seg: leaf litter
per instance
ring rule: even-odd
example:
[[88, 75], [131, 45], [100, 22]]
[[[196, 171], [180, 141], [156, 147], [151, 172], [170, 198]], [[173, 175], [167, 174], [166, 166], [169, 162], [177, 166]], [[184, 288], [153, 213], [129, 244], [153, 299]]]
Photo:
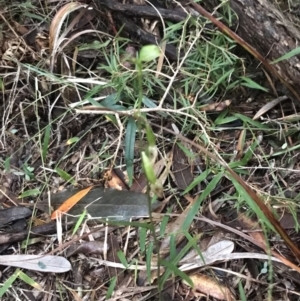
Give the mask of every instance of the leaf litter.
[[[226, 227], [235, 219], [228, 213], [235, 205], [243, 210], [245, 204], [236, 205], [243, 194], [238, 186], [228, 185], [228, 173], [218, 173], [223, 161], [212, 165], [213, 158], [204, 153], [191, 148], [191, 143], [169, 136], [160, 129], [155, 130], [160, 156], [153, 168], [155, 175], [164, 186], [164, 193], [160, 207], [147, 195], [148, 185], [137, 159], [145, 144], [144, 136], [134, 128], [130, 145], [123, 143], [122, 127], [126, 116], [128, 97], [122, 92], [121, 102], [116, 96], [112, 108], [107, 108], [105, 118], [75, 114], [73, 108], [88, 104], [94, 110], [103, 104], [110, 104], [109, 93], [102, 91], [102, 86], [109, 85], [111, 78], [102, 70], [93, 75], [94, 59], [101, 63], [97, 67], [107, 64], [107, 58], [99, 50], [117, 55], [116, 39], [112, 48], [108, 47], [113, 39], [94, 19], [96, 13], [84, 4], [75, 2], [61, 5], [51, 3], [50, 24], [36, 25], [39, 15], [5, 23], [13, 33], [13, 37], [6, 36], [1, 59], [7, 73], [1, 84], [3, 95], [11, 100], [2, 107], [1, 157], [3, 168], [2, 188], [0, 219], [1, 230], [0, 241], [7, 244], [1, 255], [0, 264], [24, 269], [25, 275], [8, 267], [3, 273], [9, 293], [14, 293], [9, 288], [18, 273], [26, 284], [33, 280], [27, 274], [40, 280], [38, 286], [44, 290], [38, 297], [51, 298], [58, 290], [66, 300], [94, 298], [154, 300], [161, 292], [172, 294], [171, 300], [184, 296], [191, 299], [204, 295], [209, 299], [230, 300], [237, 296], [237, 276], [252, 301], [253, 284], [258, 277], [263, 292], [270, 289], [265, 272], [275, 269], [274, 277], [279, 285], [275, 289], [275, 298], [279, 299], [285, 289], [281, 275], [297, 283], [297, 275], [282, 267], [287, 266], [299, 272], [293, 261], [293, 255], [274, 234], [267, 233], [273, 239], [268, 242], [265, 228], [239, 216], [235, 217], [237, 224]], [[293, 228], [288, 234], [297, 242], [297, 235], [293, 232], [298, 226], [298, 218], [286, 212], [295, 205], [282, 190], [298, 191], [299, 187], [296, 160], [288, 168], [282, 167], [281, 157], [298, 149], [290, 142], [293, 132], [288, 138], [291, 147], [286, 149], [285, 143], [268, 125], [289, 118], [282, 117], [277, 109], [279, 102], [283, 112], [290, 112], [291, 105], [286, 103], [286, 95], [269, 102], [259, 98], [250, 104], [236, 104], [232, 95], [225, 100], [202, 103], [199, 107], [195, 97], [183, 96], [192, 111], [195, 103], [198, 108], [189, 117], [188, 135], [197, 142], [204, 142], [205, 148], [213, 153], [217, 150], [244, 181], [257, 191], [272, 210], [277, 209], [282, 229]], [[163, 96], [159, 88], [151, 95], [150, 88], [147, 106], [141, 108], [142, 114], [167, 101], [164, 111], [149, 111], [154, 123], [169, 127], [169, 119], [180, 111], [177, 107], [168, 111], [179, 89], [176, 83], [170, 92], [164, 83]], [[165, 71], [165, 60], [172, 58], [172, 48], [164, 40], [159, 63], [154, 70], [155, 78], [159, 79]], [[143, 288], [136, 285], [139, 271], [151, 271], [150, 280]], [[134, 54], [125, 62], [120, 61], [128, 71], [134, 68], [138, 50], [135, 46], [130, 45]], [[55, 275], [40, 278], [34, 271], [52, 273], [63, 273], [71, 270], [71, 274], [61, 275], [60, 285], [56, 284]], [[122, 185], [121, 178], [126, 178], [124, 164], [129, 166], [134, 185], [127, 192], [128, 182]], [[178, 275], [183, 270], [194, 284], [193, 288], [187, 287]], [[207, 269], [216, 271], [221, 266], [226, 273], [227, 282], [215, 272], [213, 278]], [[57, 223], [50, 222], [51, 213], [58, 209], [63, 212]], [[194, 204], [198, 209], [187, 228], [186, 220]], [[242, 281], [244, 266], [248, 267], [247, 283]], [[116, 33], [114, 20], [107, 14], [112, 31]], [[100, 182], [119, 191], [96, 187]], [[169, 266], [158, 266], [161, 257], [168, 261]], [[274, 168], [266, 161], [266, 157], [274, 159], [276, 164]], [[40, 34], [43, 30], [49, 35], [43, 43]], [[54, 72], [50, 74], [36, 67], [41, 65]], [[236, 121], [243, 126], [242, 132], [232, 125]], [[76, 280], [73, 289], [69, 289], [72, 274]], [[202, 112], [212, 116], [209, 122], [203, 118]], [[124, 115], [116, 113], [117, 106], [125, 111]], [[15, 242], [22, 242], [22, 248], [17, 251]], [[84, 78], [82, 68], [93, 78]], [[106, 181], [103, 171], [108, 171], [110, 181]], [[124, 28], [133, 27], [125, 18]], [[266, 133], [258, 136], [256, 126]], [[219, 237], [216, 227], [225, 229]], [[174, 275], [162, 283], [164, 275]], [[18, 222], [24, 225], [26, 230], [17, 227]], [[129, 156], [124, 156], [123, 149], [129, 150]], [[8, 15], [4, 11], [1, 15], [4, 21]], [[117, 170], [125, 176], [117, 178]], [[30, 33], [30, 26], [39, 27]], [[219, 199], [218, 206], [213, 206], [215, 199]], [[43, 188], [47, 182], [48, 196]], [[40, 238], [30, 241], [28, 236]], [[106, 38], [103, 42], [99, 29]], [[253, 273], [251, 266], [260, 270]], [[17, 290], [27, 291], [20, 285]], [[12, 66], [18, 70], [11, 74]], [[69, 183], [81, 188], [71, 188]], [[240, 112], [229, 114], [232, 109]], [[174, 59], [180, 53], [176, 49]], [[258, 247], [266, 254], [257, 252]], [[199, 155], [201, 162], [194, 160]], [[34, 224], [37, 217], [40, 225]], [[203, 244], [209, 238], [210, 244]], [[25, 35], [24, 41], [19, 35]]]

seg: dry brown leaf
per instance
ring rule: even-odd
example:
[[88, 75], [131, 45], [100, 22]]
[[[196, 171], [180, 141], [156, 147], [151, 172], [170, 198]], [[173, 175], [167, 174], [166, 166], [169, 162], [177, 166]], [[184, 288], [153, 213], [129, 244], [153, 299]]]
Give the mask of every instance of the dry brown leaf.
[[118, 190], [128, 190], [125, 183], [122, 180], [116, 173], [114, 170], [109, 170], [105, 173], [104, 177], [105, 181], [105, 187], [108, 188], [112, 188]]
[[225, 286], [219, 283], [214, 279], [205, 275], [201, 274], [195, 274], [190, 276], [190, 278], [192, 281], [194, 285], [194, 287], [193, 291], [195, 295], [199, 294], [199, 293], [221, 300], [231, 301], [235, 299], [233, 295], [229, 289]]
[[193, 177], [192, 168], [188, 159], [184, 152], [181, 149], [177, 144], [175, 144], [173, 150], [173, 158], [172, 171], [178, 188], [182, 190], [185, 190], [190, 184], [193, 180]]
[[241, 159], [241, 157], [242, 157], [245, 144], [246, 131], [247, 130], [243, 129], [240, 134], [239, 136], [238, 143], [236, 147], [237, 154], [236, 159]]
[[288, 99], [288, 97], [286, 96], [281, 96], [271, 101], [266, 104], [257, 112], [253, 118], [253, 120], [257, 120], [259, 117], [263, 115], [274, 107], [279, 103], [284, 100]]
[[207, 104], [207, 105], [201, 107], [200, 110], [203, 111], [213, 111], [217, 112], [225, 110], [230, 105], [232, 101], [230, 100], [226, 100], [221, 102], [211, 104]]

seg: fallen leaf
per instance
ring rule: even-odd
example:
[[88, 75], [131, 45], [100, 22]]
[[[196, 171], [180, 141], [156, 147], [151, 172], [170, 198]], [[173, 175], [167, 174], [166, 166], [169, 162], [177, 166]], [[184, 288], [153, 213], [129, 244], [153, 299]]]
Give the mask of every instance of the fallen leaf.
[[229, 107], [232, 101], [230, 100], [226, 100], [221, 102], [210, 104], [205, 105], [200, 108], [201, 111], [212, 111], [217, 112], [225, 110], [228, 106]]
[[[94, 219], [106, 218], [110, 218], [110, 220], [128, 220], [132, 218], [143, 217], [148, 217], [149, 213], [148, 198], [146, 194], [128, 191], [122, 191], [111, 189], [105, 189], [101, 187], [96, 187], [83, 197], [81, 201], [76, 204], [68, 213], [68, 221], [77, 220], [84, 210]], [[79, 191], [75, 189], [71, 189], [60, 193], [54, 194], [51, 197], [51, 207], [57, 208], [69, 197], [71, 197]], [[37, 203], [37, 208], [45, 212], [49, 212], [49, 204], [47, 198], [43, 201]], [[159, 206], [159, 203], [156, 203], [151, 205], [153, 210]]]
[[0, 265], [17, 267], [42, 272], [64, 273], [71, 270], [71, 265], [69, 261], [62, 256], [44, 255], [2, 255], [0, 258]]
[[75, 205], [85, 196], [87, 195], [89, 191], [94, 187], [92, 186], [89, 187], [80, 191], [68, 199], [56, 210], [52, 213], [51, 218], [53, 220], [57, 218], [61, 213], [66, 213]]
[[195, 294], [200, 293], [207, 295], [208, 297], [212, 297], [217, 299], [220, 300], [224, 300], [228, 301], [235, 300], [235, 299], [230, 290], [225, 286], [214, 279], [208, 276], [201, 274], [195, 274], [190, 276], [190, 278], [192, 281], [194, 285], [193, 291]]
[[109, 188], [120, 190], [127, 190], [127, 188], [123, 181], [122, 180], [114, 170], [109, 170], [105, 173], [104, 177], [105, 181], [105, 185], [108, 189]]
[[176, 183], [179, 189], [184, 190], [189, 186], [193, 180], [192, 168], [187, 157], [181, 148], [176, 144], [175, 145], [173, 151], [173, 159], [172, 170], [175, 180]]

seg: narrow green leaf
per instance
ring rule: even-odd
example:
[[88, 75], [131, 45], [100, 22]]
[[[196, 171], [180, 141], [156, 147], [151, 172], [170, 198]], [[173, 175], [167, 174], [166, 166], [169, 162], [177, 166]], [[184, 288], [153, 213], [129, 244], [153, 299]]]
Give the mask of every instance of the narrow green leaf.
[[192, 182], [185, 190], [182, 194], [183, 195], [185, 195], [196, 186], [198, 185], [206, 179], [207, 179], [208, 176], [211, 172], [211, 170], [209, 169], [203, 172], [192, 181]]
[[146, 249], [146, 243], [147, 233], [147, 229], [143, 228], [141, 228], [140, 231], [139, 245], [140, 245], [141, 252], [144, 253]]
[[12, 158], [8, 157], [4, 162], [5, 171], [8, 172], [10, 171], [10, 159]]
[[264, 130], [270, 129], [268, 127], [268, 126], [263, 124], [248, 117], [244, 115], [237, 113], [235, 113], [234, 116], [235, 116], [239, 119], [240, 119], [244, 122], [251, 125], [257, 129]]
[[55, 170], [59, 175], [59, 176], [67, 182], [69, 182], [73, 184], [75, 184], [76, 183], [71, 175], [66, 172], [63, 170], [59, 168], [56, 168]]
[[18, 268], [14, 273], [13, 275], [12, 275], [3, 283], [1, 288], [0, 289], [0, 297], [1, 297], [6, 293], [9, 288], [18, 277], [20, 272], [21, 272]]
[[153, 241], [150, 241], [148, 245], [146, 257], [146, 270], [147, 274], [148, 282], [151, 283], [151, 272], [152, 258], [154, 246]]
[[80, 139], [79, 137], [73, 137], [67, 140], [67, 145], [70, 145], [78, 142]]
[[46, 126], [45, 130], [43, 143], [42, 150], [42, 156], [44, 162], [45, 160], [46, 159], [49, 147], [50, 135], [51, 129], [51, 125], [49, 124], [50, 125]]
[[19, 274], [19, 278], [26, 283], [34, 288], [42, 291], [43, 289], [41, 285], [35, 281], [30, 277], [26, 274], [24, 272], [20, 271]]
[[288, 59], [292, 58], [292, 57], [300, 54], [300, 47], [298, 47], [294, 49], [287, 53], [275, 60], [270, 63], [273, 64], [274, 64], [284, 60], [288, 60]]
[[32, 196], [36, 197], [37, 196], [41, 193], [39, 189], [34, 189], [25, 191], [21, 194], [20, 194], [18, 198], [30, 197]]
[[76, 232], [77, 232], [79, 228], [82, 224], [85, 217], [87, 213], [86, 208], [84, 210], [78, 219], [78, 221], [76, 223], [72, 233], [72, 236], [74, 236]]
[[261, 90], [265, 92], [268, 92], [268, 89], [265, 88], [260, 85], [251, 79], [247, 77], [241, 77], [241, 78], [244, 82], [241, 83], [241, 85], [254, 89]]
[[194, 287], [194, 285], [192, 281], [187, 274], [186, 274], [177, 268], [178, 267], [169, 262], [165, 260], [161, 260], [162, 265], [163, 265], [173, 272], [174, 274], [174, 275], [178, 276], [183, 280], [184, 280], [192, 287]]
[[145, 106], [149, 108], [156, 108], [157, 106], [152, 100], [145, 96], [144, 95], [142, 101]]
[[242, 281], [237, 282], [239, 283], [239, 288], [240, 300], [243, 301], [247, 301], [247, 299], [242, 283]]
[[160, 229], [160, 235], [163, 236], [166, 231], [166, 228], [170, 218], [171, 217], [167, 215], [170, 214], [172, 211], [172, 207], [170, 207], [167, 212], [169, 214], [166, 214], [163, 218], [161, 222]]
[[117, 280], [116, 276], [115, 276], [111, 279], [110, 284], [107, 291], [106, 298], [106, 299], [110, 299], [114, 291], [116, 286]]
[[237, 192], [238, 192], [240, 197], [244, 200], [245, 200], [248, 205], [255, 213], [261, 222], [265, 223], [268, 227], [270, 229], [276, 233], [276, 231], [275, 229], [268, 219], [261, 210], [255, 202], [248, 194], [242, 186], [228, 173], [228, 176], [231, 180], [235, 187]]
[[126, 268], [128, 267], [128, 263], [124, 253], [123, 251], [119, 250], [117, 253], [117, 255], [121, 262]]
[[131, 186], [133, 181], [133, 171], [134, 151], [136, 135], [136, 131], [137, 125], [136, 127], [136, 122], [131, 116], [128, 120], [126, 131], [125, 142], [125, 159], [127, 174], [128, 174], [129, 186]]
[[156, 140], [155, 136], [152, 129], [149, 125], [150, 124], [146, 123], [146, 131], [147, 139], [149, 146], [155, 146]]
[[185, 221], [182, 227], [183, 230], [187, 231], [192, 223], [194, 218], [198, 213], [201, 205], [203, 201], [215, 188], [223, 176], [223, 173], [221, 172], [215, 176], [207, 186], [203, 192], [201, 194], [195, 203], [190, 209], [189, 213], [188, 213]]

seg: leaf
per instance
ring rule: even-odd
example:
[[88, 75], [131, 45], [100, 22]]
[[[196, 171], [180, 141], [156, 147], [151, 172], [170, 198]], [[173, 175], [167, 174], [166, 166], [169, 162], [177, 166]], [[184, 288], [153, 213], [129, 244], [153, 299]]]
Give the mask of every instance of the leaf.
[[287, 60], [299, 54], [300, 54], [300, 47], [298, 47], [294, 49], [287, 53], [275, 60], [270, 63], [273, 64], [274, 64], [284, 60]]
[[12, 275], [3, 283], [1, 288], [0, 289], [0, 297], [1, 297], [6, 293], [9, 288], [14, 282], [18, 277], [19, 275], [20, 270], [16, 270], [18, 271], [15, 271], [13, 275]]
[[128, 120], [126, 131], [125, 142], [125, 158], [126, 168], [128, 176], [129, 182], [129, 186], [131, 186], [133, 179], [133, 169], [134, 151], [136, 135], [136, 123], [134, 119], [135, 118], [130, 117]]
[[156, 182], [156, 176], [153, 167], [153, 165], [149, 158], [144, 151], [142, 152], [141, 153], [142, 163], [143, 169], [147, 178], [147, 179], [150, 183], [154, 185]]
[[242, 82], [242, 85], [253, 89], [261, 90], [265, 92], [268, 92], [268, 89], [265, 88], [260, 85], [251, 79], [247, 77], [241, 77], [242, 80], [244, 80], [244, 82]]
[[86, 8], [87, 6], [88, 5], [77, 2], [70, 2], [60, 8], [53, 19], [52, 20], [49, 31], [49, 47], [52, 52], [52, 53], [56, 52], [61, 42], [65, 36], [67, 32], [63, 33], [59, 40], [59, 34], [63, 24], [66, 18], [74, 11], [78, 9]]
[[74, 186], [75, 182], [76, 181], [74, 181], [72, 176], [63, 170], [59, 168], [56, 168], [55, 170], [59, 175], [61, 178], [68, 182], [72, 183]]
[[94, 187], [92, 186], [89, 187], [80, 191], [68, 199], [56, 210], [52, 213], [51, 218], [52, 220], [57, 218], [58, 214], [61, 213], [66, 213], [77, 203]]
[[45, 161], [49, 147], [50, 135], [51, 127], [49, 124], [45, 129], [44, 139], [43, 143], [42, 152], [42, 157], [44, 161]]
[[35, 281], [30, 277], [26, 274], [24, 272], [20, 271], [19, 274], [19, 278], [26, 283], [34, 288], [42, 291], [43, 289], [43, 288], [40, 284]]
[[190, 280], [192, 281], [194, 290], [195, 290], [195, 295], [198, 291], [198, 293], [202, 293], [212, 298], [212, 297], [217, 299], [220, 300], [234, 300], [234, 297], [231, 292], [229, 288], [225, 286], [225, 285], [218, 282], [213, 278], [206, 275], [203, 275], [199, 273], [190, 276]]
[[[142, 217], [149, 216], [148, 198], [146, 194], [129, 191], [122, 191], [111, 189], [105, 189], [101, 187], [97, 187], [92, 190], [78, 203], [69, 211], [68, 220], [73, 220], [76, 222], [81, 214], [86, 209], [88, 215], [95, 219], [108, 218], [111, 220], [129, 220], [134, 217]], [[71, 197], [78, 192], [78, 189], [70, 189], [63, 192], [51, 195], [51, 207], [58, 208], [67, 198]], [[49, 212], [49, 208], [48, 199], [46, 199], [39, 203], [39, 208], [45, 212]], [[158, 204], [152, 204], [152, 209], [156, 208]]]
[[146, 45], [145, 47], [144, 45], [140, 51], [139, 58], [141, 62], [149, 62], [159, 57], [161, 52], [159, 47], [155, 45]]
[[185, 190], [193, 181], [192, 167], [189, 162], [188, 158], [182, 149], [176, 144], [175, 143], [173, 150], [173, 155], [172, 170], [177, 186], [180, 190]]
[[40, 194], [40, 190], [38, 189], [31, 189], [33, 190], [28, 190], [23, 192], [18, 198], [23, 198], [32, 196], [36, 196]]
[[44, 255], [0, 255], [0, 265], [17, 267], [42, 272], [64, 273], [71, 270], [71, 265], [69, 261], [62, 256]]

